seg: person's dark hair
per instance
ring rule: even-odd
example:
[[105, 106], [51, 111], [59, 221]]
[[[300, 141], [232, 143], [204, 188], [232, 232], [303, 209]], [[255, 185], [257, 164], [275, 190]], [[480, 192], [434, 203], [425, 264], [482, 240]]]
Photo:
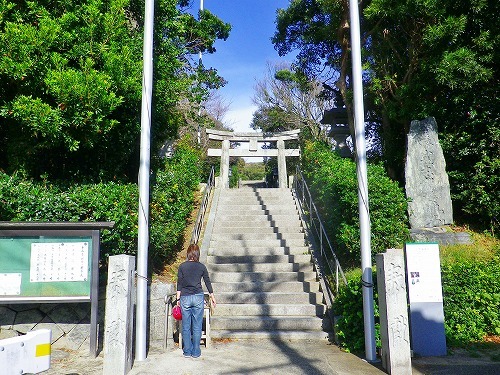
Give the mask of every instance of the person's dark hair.
[[190, 244], [187, 250], [187, 259], [190, 260], [198, 262], [199, 260], [200, 254], [200, 250], [197, 244]]

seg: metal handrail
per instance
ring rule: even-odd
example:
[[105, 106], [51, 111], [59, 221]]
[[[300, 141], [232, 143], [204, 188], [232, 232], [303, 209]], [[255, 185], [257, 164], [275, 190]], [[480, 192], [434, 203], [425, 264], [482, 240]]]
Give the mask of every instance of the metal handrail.
[[208, 205], [212, 189], [215, 187], [215, 171], [213, 166], [212, 166], [210, 174], [208, 178], [204, 194], [197, 217], [193, 230], [190, 243], [194, 244], [198, 243], [203, 227], [204, 220]]
[[[331, 274], [335, 274], [335, 289], [338, 293], [339, 285], [339, 276], [341, 277], [345, 285], [347, 285], [347, 281], [339, 261], [334, 251], [326, 232], [318, 211], [312, 199], [311, 194], [304, 177], [298, 165], [293, 183], [293, 186], [296, 197], [303, 215], [308, 217], [308, 222], [306, 223], [319, 243], [318, 244], [320, 254], [323, 261], [319, 264], [326, 264], [330, 273]], [[328, 279], [324, 278], [330, 290], [333, 290], [329, 283]]]

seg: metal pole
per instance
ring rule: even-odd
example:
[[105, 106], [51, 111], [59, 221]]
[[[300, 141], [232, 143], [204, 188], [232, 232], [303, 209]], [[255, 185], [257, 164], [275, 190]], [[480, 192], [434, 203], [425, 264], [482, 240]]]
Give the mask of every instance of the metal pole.
[[[204, 9], [204, 0], [200, 0], [200, 11], [201, 13]], [[199, 51], [199, 63], [201, 66], [202, 62], [202, 53], [203, 52]], [[200, 16], [199, 19], [200, 21]]]
[[135, 358], [138, 362], [146, 359], [147, 312], [147, 281], [148, 259], [149, 229], [149, 186], [150, 164], [150, 139], [151, 117], [151, 106], [153, 75], [153, 33], [154, 11], [154, 0], [146, 0], [145, 5], [145, 12], [143, 58], [142, 106], [141, 109], [141, 132], [140, 155], [139, 184], [139, 208], [138, 231], [137, 274], [136, 328], [136, 341]]
[[361, 251], [362, 284], [365, 348], [366, 361], [376, 361], [375, 329], [374, 318], [373, 289], [370, 232], [369, 208], [368, 203], [367, 169], [366, 164], [366, 150], [363, 97], [361, 56], [359, 11], [357, 0], [349, 0], [350, 12], [350, 27], [352, 59], [352, 76], [354, 100], [355, 140], [357, 159], [358, 199], [360, 229]]
[[[201, 128], [199, 123], [198, 128], [197, 135], [197, 139], [199, 146], [201, 143]], [[199, 64], [201, 67], [202, 63], [202, 53], [200, 49], [199, 54]], [[204, 4], [203, 0], [200, 0], [200, 12], [202, 12], [204, 8]], [[201, 119], [201, 102], [200, 105], [198, 112], [198, 121], [202, 120]], [[197, 19], [200, 20], [200, 17]]]

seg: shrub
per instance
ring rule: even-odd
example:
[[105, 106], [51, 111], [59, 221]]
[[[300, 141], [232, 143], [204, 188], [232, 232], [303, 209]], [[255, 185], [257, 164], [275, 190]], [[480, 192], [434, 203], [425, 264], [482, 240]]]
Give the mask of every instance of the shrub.
[[164, 164], [157, 174], [152, 194], [151, 215], [151, 248], [155, 263], [160, 263], [164, 260], [175, 255], [180, 245], [186, 226], [186, 222], [193, 208], [195, 200], [195, 193], [199, 187], [202, 170], [200, 151], [190, 146], [187, 139], [176, 144], [174, 155], [171, 159], [166, 159]]
[[443, 298], [445, 318], [445, 326], [446, 334], [449, 345], [461, 346], [468, 343], [481, 340], [488, 334], [500, 335], [500, 255], [486, 261], [460, 260], [442, 267]]
[[[326, 229], [340, 259], [345, 262], [358, 264], [360, 259], [360, 242], [358, 200], [358, 184], [355, 164], [351, 159], [342, 158], [330, 150], [327, 145], [318, 142], [314, 143], [309, 142], [304, 145], [302, 157], [302, 170], [311, 190], [316, 205], [320, 211]], [[403, 191], [396, 183], [387, 177], [382, 166], [371, 164], [367, 168], [368, 180], [372, 254], [382, 252], [389, 248], [400, 247], [408, 237], [407, 212], [407, 202]]]
[[229, 177], [229, 187], [232, 188], [237, 188], [239, 183], [240, 177], [239, 169], [237, 165], [232, 165], [230, 168], [231, 173]]
[[[23, 179], [16, 175], [10, 176], [0, 173], [0, 218], [5, 221], [42, 221], [55, 222], [68, 221], [72, 222], [107, 221], [115, 221], [113, 230], [103, 230], [101, 238], [101, 256], [104, 261], [108, 255], [123, 254], [136, 255], [137, 247], [138, 215], [138, 187], [134, 184], [118, 184], [113, 182], [67, 186], [67, 184], [39, 183]], [[152, 196], [150, 204], [150, 255], [152, 266], [159, 265], [177, 252], [179, 243], [182, 239], [187, 219], [193, 207], [196, 191], [199, 185], [200, 168], [198, 151], [190, 147], [185, 143], [180, 142], [177, 146], [174, 156], [166, 161], [157, 173], [153, 182]]]
[[117, 184], [112, 182], [96, 184], [76, 185], [69, 187], [52, 183], [39, 183], [22, 179], [17, 175], [9, 176], [5, 174], [0, 174], [0, 213], [2, 220], [7, 221], [81, 222], [100, 221], [115, 221], [115, 227], [111, 230], [103, 230], [101, 240], [101, 256], [125, 253], [134, 254], [137, 247], [137, 217], [138, 193], [137, 186], [132, 184]]
[[[364, 337], [363, 299], [362, 297], [361, 270], [357, 268], [346, 274], [347, 281], [347, 285], [343, 285], [339, 288], [339, 292], [335, 299], [333, 307], [334, 314], [337, 318], [335, 328], [337, 335], [339, 345], [347, 351], [354, 352], [362, 352], [365, 344]], [[374, 292], [375, 334], [377, 347], [380, 347], [380, 326], [378, 322], [379, 315], [378, 308], [378, 297], [376, 281], [376, 271], [373, 272]]]
[[266, 172], [265, 171], [265, 167], [264, 163], [260, 162], [258, 163], [246, 163], [240, 171], [242, 180], [263, 180], [265, 177]]
[[[487, 335], [500, 335], [500, 254], [491, 259], [482, 261], [462, 260], [441, 266], [443, 290], [443, 304], [445, 319], [445, 329], [448, 346], [468, 347], [473, 342], [481, 341]], [[364, 350], [363, 309], [361, 278], [361, 272], [358, 268], [346, 274], [348, 285], [341, 287], [333, 305], [334, 313], [338, 317], [336, 325], [337, 337], [341, 346], [347, 350], [356, 352]], [[379, 339], [379, 329], [378, 296], [376, 282], [376, 272], [374, 271], [373, 278], [374, 284], [374, 305], [377, 346], [380, 346]]]

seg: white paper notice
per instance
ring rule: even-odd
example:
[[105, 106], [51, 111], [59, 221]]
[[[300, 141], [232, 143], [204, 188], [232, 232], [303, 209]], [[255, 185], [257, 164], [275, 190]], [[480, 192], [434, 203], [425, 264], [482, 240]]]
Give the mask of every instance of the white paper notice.
[[409, 301], [410, 303], [421, 302], [443, 302], [442, 292], [441, 275], [439, 252], [439, 248], [438, 244], [430, 244], [408, 243], [406, 247], [407, 277]]
[[20, 273], [0, 273], [0, 295], [20, 295], [21, 290], [21, 286], [22, 274]]
[[48, 282], [71, 281], [86, 281], [88, 277], [88, 242], [67, 242], [65, 243], [32, 243], [31, 248], [30, 273], [30, 282]]

